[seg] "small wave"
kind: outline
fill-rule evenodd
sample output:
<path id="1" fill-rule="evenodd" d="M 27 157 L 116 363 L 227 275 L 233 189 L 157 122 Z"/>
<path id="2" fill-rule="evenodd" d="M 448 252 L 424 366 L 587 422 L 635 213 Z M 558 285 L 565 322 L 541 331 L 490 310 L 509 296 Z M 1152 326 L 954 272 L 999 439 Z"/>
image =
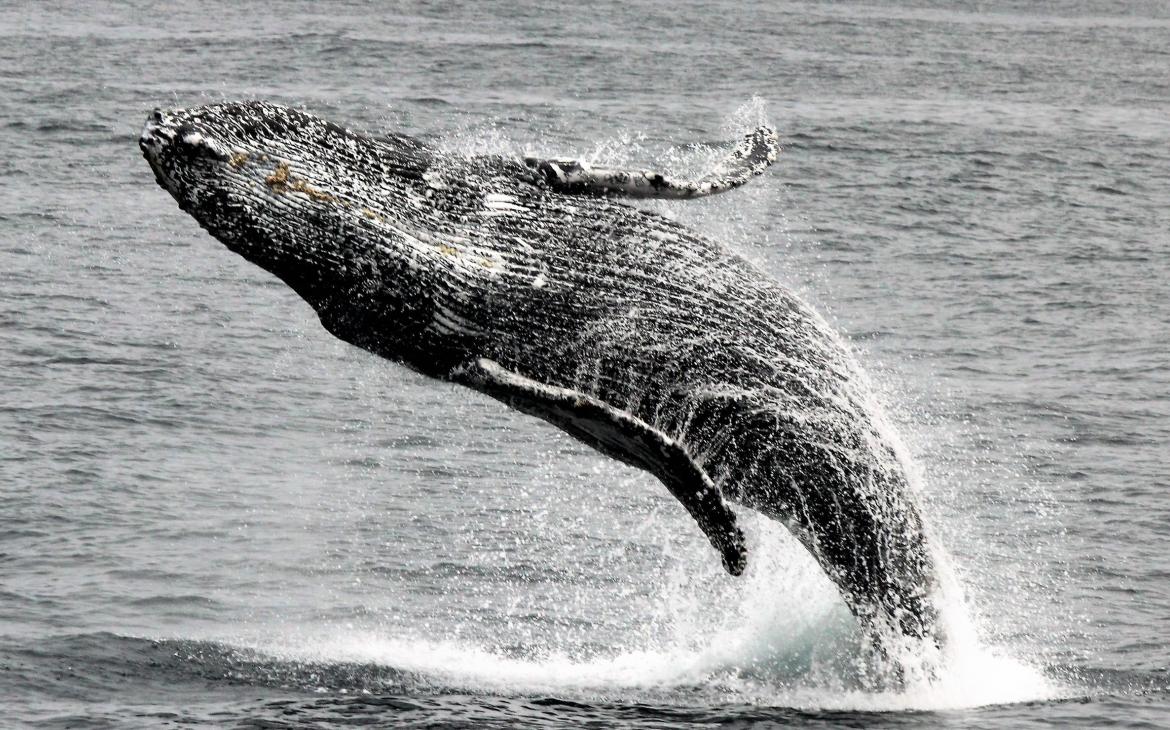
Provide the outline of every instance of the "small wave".
<path id="1" fill-rule="evenodd" d="M 6 127 L 13 130 L 47 134 L 60 133 L 86 133 L 107 132 L 111 130 L 108 125 L 95 122 L 87 122 L 70 119 L 62 118 L 57 119 L 38 121 L 29 121 L 22 119 L 16 119 L 9 122 Z"/>
<path id="2" fill-rule="evenodd" d="M 164 608 L 175 607 L 190 608 L 196 606 L 202 609 L 212 608 L 222 606 L 220 602 L 205 596 L 192 594 L 190 595 L 153 595 L 132 599 L 128 602 L 131 606 L 150 608 Z"/>
<path id="3" fill-rule="evenodd" d="M 430 108 L 449 107 L 454 105 L 448 100 L 440 97 L 432 96 L 418 96 L 416 97 L 405 97 L 403 100 L 404 103 L 411 103 Z"/>
<path id="4" fill-rule="evenodd" d="M 15 658 L 20 667 L 22 680 L 36 685 L 40 692 L 50 691 L 59 683 L 61 691 L 71 695 L 78 690 L 69 680 L 75 675 L 87 677 L 87 688 L 96 694 L 123 689 L 129 679 L 138 690 L 148 684 L 175 685 L 185 681 L 220 682 L 228 684 L 288 688 L 310 691 L 366 691 L 384 693 L 419 692 L 428 684 L 397 668 L 369 663 L 319 662 L 309 660 L 287 661 L 246 648 L 212 641 L 131 637 L 105 632 L 62 636 L 40 640 L 29 646 L 0 646 L 0 656 Z M 0 680 L 7 673 L 0 666 Z M 68 668 L 68 674 L 61 675 L 62 668 Z"/>

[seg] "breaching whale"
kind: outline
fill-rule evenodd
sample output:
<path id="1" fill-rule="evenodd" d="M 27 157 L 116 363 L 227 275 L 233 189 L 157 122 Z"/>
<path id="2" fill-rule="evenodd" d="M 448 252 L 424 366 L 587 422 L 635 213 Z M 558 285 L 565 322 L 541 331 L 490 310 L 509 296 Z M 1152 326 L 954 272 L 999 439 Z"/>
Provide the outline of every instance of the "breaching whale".
<path id="1" fill-rule="evenodd" d="M 366 136 L 298 110 L 256 101 L 152 112 L 138 142 L 158 181 L 199 224 L 233 251 L 281 278 L 317 311 L 324 328 L 343 340 L 432 377 L 469 387 L 555 425 L 603 453 L 656 475 L 689 512 L 734 576 L 744 571 L 748 553 L 729 501 L 756 510 L 786 525 L 830 577 L 861 624 L 883 634 L 942 641 L 934 592 L 938 580 L 932 545 L 894 445 L 883 434 L 863 373 L 831 327 L 802 300 L 736 253 L 672 220 L 620 202 L 623 197 L 697 197 L 732 189 L 763 171 L 780 151 L 775 133 L 767 127 L 748 133 L 721 164 L 698 180 L 678 180 L 655 172 L 603 169 L 575 161 L 451 155 L 406 135 Z"/>

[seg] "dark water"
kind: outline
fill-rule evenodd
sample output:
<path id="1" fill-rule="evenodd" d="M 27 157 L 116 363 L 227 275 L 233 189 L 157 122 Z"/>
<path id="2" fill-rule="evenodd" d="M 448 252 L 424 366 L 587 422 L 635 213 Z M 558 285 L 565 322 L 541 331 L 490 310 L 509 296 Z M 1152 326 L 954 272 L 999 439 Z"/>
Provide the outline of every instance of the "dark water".
<path id="1" fill-rule="evenodd" d="M 704 3 L 528 4 L 5 4 L 0 21 L 0 726 L 148 726 L 543 725 L 1080 726 L 1160 727 L 1170 723 L 1166 638 L 1170 625 L 1170 300 L 1170 8 L 1160 2 L 1002 2 L 957 10 L 938 4 Z M 763 112 L 781 129 L 786 152 L 768 175 L 723 198 L 653 206 L 735 246 L 829 313 L 852 340 L 917 463 L 929 513 L 965 590 L 968 625 L 952 665 L 934 684 L 875 694 L 856 683 L 857 630 L 826 579 L 776 524 L 747 519 L 754 565 L 742 580 L 725 576 L 690 520 L 654 479 L 601 458 L 547 427 L 468 392 L 428 382 L 332 339 L 291 291 L 213 242 L 156 185 L 134 142 L 150 108 L 250 96 L 297 104 L 365 130 L 407 129 L 453 150 L 554 153 L 683 170 L 702 166 L 708 154 L 687 144 L 729 138 Z"/>

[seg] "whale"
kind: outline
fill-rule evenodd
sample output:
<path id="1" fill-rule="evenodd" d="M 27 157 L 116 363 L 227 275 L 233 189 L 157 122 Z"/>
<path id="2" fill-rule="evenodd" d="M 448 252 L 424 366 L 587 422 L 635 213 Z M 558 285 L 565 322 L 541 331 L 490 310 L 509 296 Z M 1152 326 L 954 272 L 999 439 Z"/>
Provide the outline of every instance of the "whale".
<path id="1" fill-rule="evenodd" d="M 313 308 L 327 331 L 349 343 L 435 379 L 483 393 L 520 412 L 542 419 L 603 454 L 656 476 L 691 516 L 731 575 L 741 575 L 749 565 L 747 542 L 735 510 L 751 509 L 783 524 L 826 573 L 861 626 L 886 641 L 944 642 L 937 597 L 939 558 L 901 449 L 875 402 L 872 386 L 846 342 L 810 305 L 738 252 L 665 216 L 636 206 L 639 199 L 697 199 L 735 189 L 762 173 L 780 153 L 778 134 L 766 126 L 744 133 L 706 173 L 686 179 L 656 171 L 602 167 L 582 160 L 454 154 L 405 133 L 363 134 L 304 111 L 257 100 L 152 111 L 138 141 L 157 181 L 200 226 L 234 252 L 281 279 Z"/>

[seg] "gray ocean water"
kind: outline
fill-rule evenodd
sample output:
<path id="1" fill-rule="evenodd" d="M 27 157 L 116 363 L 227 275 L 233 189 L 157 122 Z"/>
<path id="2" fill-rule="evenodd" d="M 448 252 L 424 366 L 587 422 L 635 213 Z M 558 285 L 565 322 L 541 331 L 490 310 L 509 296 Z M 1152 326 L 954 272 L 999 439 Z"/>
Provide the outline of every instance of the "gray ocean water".
<path id="1" fill-rule="evenodd" d="M 0 7 L 0 725 L 50 727 L 630 726 L 1159 727 L 1170 725 L 1170 369 L 1170 6 L 1160 2 L 904 2 L 885 3 L 354 3 L 7 3 Z M 214 242 L 158 187 L 135 142 L 150 109 L 244 98 L 292 103 L 367 132 L 405 130 L 453 151 L 554 154 L 687 172 L 702 167 L 718 144 L 765 116 L 780 130 L 785 152 L 767 175 L 724 197 L 649 206 L 728 243 L 815 304 L 851 341 L 915 462 L 925 510 L 962 583 L 967 624 L 954 664 L 930 684 L 873 693 L 857 681 L 858 631 L 830 583 L 778 524 L 746 516 L 753 566 L 742 579 L 727 577 L 691 520 L 654 478 L 609 461 L 549 427 L 463 389 L 431 382 L 333 339 L 291 290 Z"/>

